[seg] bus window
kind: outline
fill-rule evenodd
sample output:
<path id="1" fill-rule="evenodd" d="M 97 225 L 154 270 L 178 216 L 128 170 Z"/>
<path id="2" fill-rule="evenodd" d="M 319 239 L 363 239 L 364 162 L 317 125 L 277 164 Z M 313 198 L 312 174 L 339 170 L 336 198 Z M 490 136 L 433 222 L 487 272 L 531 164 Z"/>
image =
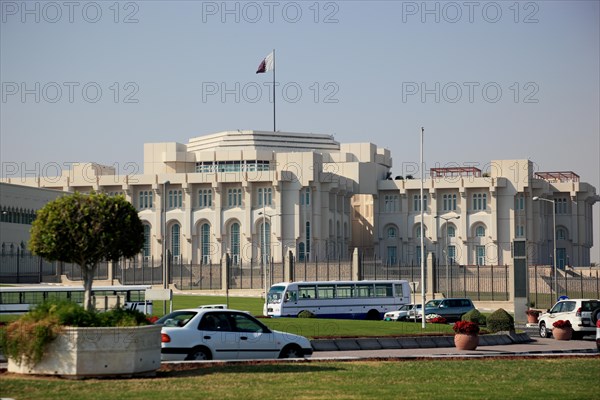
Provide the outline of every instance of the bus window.
<path id="1" fill-rule="evenodd" d="M 339 298 L 352 298 L 353 296 L 353 289 L 354 285 L 337 285 L 336 288 L 336 297 Z"/>
<path id="2" fill-rule="evenodd" d="M 378 297 L 391 297 L 393 296 L 392 289 L 392 284 L 375 284 L 375 296 Z"/>
<path id="3" fill-rule="evenodd" d="M 286 302 L 290 301 L 295 302 L 297 301 L 297 291 L 293 290 L 292 290 L 285 292 L 285 297 L 284 301 Z"/>
<path id="4" fill-rule="evenodd" d="M 307 286 L 299 286 L 299 298 L 302 299 L 314 299 L 316 294 L 316 290 L 315 286 L 311 286 L 305 285 Z"/>
<path id="5" fill-rule="evenodd" d="M 357 284 L 356 287 L 357 293 L 357 297 L 373 297 L 373 285 L 371 284 Z"/>
<path id="6" fill-rule="evenodd" d="M 319 285 L 318 288 L 318 298 L 321 299 L 333 299 L 335 291 L 334 290 L 334 285 Z"/>
<path id="7" fill-rule="evenodd" d="M 403 285 L 401 284 L 395 284 L 395 296 L 398 297 L 403 297 Z"/>

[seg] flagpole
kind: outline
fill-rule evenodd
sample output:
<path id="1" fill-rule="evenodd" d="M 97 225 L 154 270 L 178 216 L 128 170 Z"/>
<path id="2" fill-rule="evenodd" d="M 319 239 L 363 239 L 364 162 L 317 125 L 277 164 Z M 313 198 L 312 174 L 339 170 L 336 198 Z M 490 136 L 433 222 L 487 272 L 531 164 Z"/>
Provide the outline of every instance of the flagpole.
<path id="1" fill-rule="evenodd" d="M 426 328 L 425 298 L 426 294 L 425 289 L 425 260 L 424 237 L 425 233 L 424 228 L 424 196 L 424 178 L 425 170 L 424 172 L 423 154 L 424 132 L 424 127 L 421 128 L 420 159 L 421 180 L 420 191 L 420 237 L 420 246 L 421 286 L 421 295 L 422 313 L 421 317 L 422 321 L 422 329 Z"/>
<path id="2" fill-rule="evenodd" d="M 276 101 L 275 94 L 276 96 L 275 83 L 275 49 L 273 49 L 273 131 L 276 132 Z"/>

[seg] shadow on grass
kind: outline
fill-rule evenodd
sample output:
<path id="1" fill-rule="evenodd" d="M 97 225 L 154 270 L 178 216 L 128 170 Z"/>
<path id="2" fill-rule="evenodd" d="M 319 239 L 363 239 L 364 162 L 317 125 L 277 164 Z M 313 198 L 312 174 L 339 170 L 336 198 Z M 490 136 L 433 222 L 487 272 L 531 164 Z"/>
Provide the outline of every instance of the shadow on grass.
<path id="1" fill-rule="evenodd" d="M 235 373 L 251 373 L 255 374 L 270 373 L 292 373 L 337 371 L 340 369 L 335 367 L 316 364 L 309 361 L 292 361 L 289 363 L 262 361 L 250 361 L 246 362 L 237 362 L 234 364 L 229 364 L 198 362 L 189 362 L 173 364 L 163 364 L 157 372 L 156 378 L 174 378 L 206 375 L 218 373 L 218 374 Z"/>

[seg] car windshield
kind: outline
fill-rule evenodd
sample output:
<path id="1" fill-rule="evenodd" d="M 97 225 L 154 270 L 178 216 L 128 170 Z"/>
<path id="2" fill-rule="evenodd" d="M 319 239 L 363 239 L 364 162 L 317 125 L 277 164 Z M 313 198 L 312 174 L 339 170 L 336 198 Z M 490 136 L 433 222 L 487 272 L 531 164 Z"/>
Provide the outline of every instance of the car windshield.
<path id="1" fill-rule="evenodd" d="M 400 307 L 399 311 L 407 311 L 411 309 L 412 307 L 412 305 L 405 305 L 401 307 Z"/>
<path id="2" fill-rule="evenodd" d="M 192 311 L 176 311 L 168 314 L 157 320 L 155 324 L 162 324 L 166 327 L 182 327 L 190 321 L 197 313 Z"/>
<path id="3" fill-rule="evenodd" d="M 425 307 L 438 307 L 441 302 L 441 300 L 431 300 L 426 303 Z"/>

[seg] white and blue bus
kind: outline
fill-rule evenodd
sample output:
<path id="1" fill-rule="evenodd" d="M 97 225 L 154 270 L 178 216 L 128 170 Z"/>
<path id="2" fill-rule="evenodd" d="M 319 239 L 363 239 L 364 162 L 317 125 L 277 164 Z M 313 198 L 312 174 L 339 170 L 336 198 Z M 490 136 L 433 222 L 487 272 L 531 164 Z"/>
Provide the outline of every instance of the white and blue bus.
<path id="1" fill-rule="evenodd" d="M 32 285 L 30 286 L 6 286 L 0 287 L 0 313 L 13 314 L 25 313 L 39 304 L 47 300 L 58 299 L 69 300 L 81 304 L 84 300 L 84 286 L 64 286 Z M 145 299 L 145 291 L 152 287 L 148 285 L 122 285 L 118 286 L 92 286 L 93 301 L 97 310 L 106 310 L 118 306 L 137 310 L 148 314 L 152 314 L 152 301 Z"/>
<path id="2" fill-rule="evenodd" d="M 382 318 L 385 312 L 396 310 L 404 304 L 410 304 L 410 287 L 407 280 L 364 280 L 362 281 L 324 281 L 302 282 L 284 282 L 275 284 L 269 289 L 265 306 L 264 315 L 276 317 L 296 317 L 304 310 L 322 318 L 361 319 L 377 320 Z"/>

